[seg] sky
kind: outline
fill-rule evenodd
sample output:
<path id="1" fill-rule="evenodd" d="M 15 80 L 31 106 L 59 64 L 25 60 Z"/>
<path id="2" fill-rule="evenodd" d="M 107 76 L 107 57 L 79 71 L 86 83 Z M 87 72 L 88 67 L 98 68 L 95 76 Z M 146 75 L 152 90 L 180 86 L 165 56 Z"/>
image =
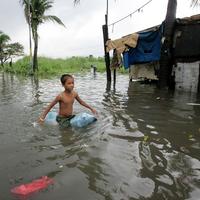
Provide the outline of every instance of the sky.
<path id="1" fill-rule="evenodd" d="M 104 56 L 102 25 L 105 24 L 106 4 L 107 0 L 81 0 L 78 5 L 74 6 L 73 0 L 54 0 L 53 7 L 46 13 L 50 15 L 55 15 L 60 18 L 67 28 L 64 27 L 52 22 L 48 22 L 39 26 L 39 44 L 38 55 L 55 58 L 65 58 L 73 56 L 87 56 L 91 55 L 96 56 Z M 109 26 L 109 39 L 116 39 L 129 34 L 160 24 L 165 19 L 168 0 L 153 0 L 139 12 L 136 13 L 122 21 L 113 25 Z M 20 3 L 20 0 L 0 0 L 0 30 L 11 37 L 11 42 L 18 42 L 24 46 L 25 54 L 29 55 L 29 41 L 28 26 L 25 20 L 23 9 Z M 150 0 L 108 0 L 108 24 L 115 22 L 133 12 Z M 177 13 L 176 17 L 179 18 L 186 17 L 200 13 L 200 8 L 190 8 L 190 0 L 177 0 Z"/>

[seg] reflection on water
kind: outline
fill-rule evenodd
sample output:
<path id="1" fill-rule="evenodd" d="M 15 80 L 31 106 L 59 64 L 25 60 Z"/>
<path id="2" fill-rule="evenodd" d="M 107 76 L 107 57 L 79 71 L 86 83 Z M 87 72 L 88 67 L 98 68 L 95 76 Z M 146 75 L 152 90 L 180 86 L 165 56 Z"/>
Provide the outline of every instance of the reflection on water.
<path id="1" fill-rule="evenodd" d="M 200 114 L 199 97 L 195 94 L 164 91 L 160 91 L 153 85 L 145 85 L 135 82 L 128 83 L 128 75 L 118 75 L 116 87 L 112 85 L 106 85 L 105 74 L 75 74 L 75 87 L 81 97 L 89 104 L 95 107 L 99 113 L 99 118 L 97 122 L 83 129 L 76 129 L 72 128 L 62 129 L 55 125 L 37 125 L 36 120 L 43 109 L 62 89 L 58 77 L 49 80 L 45 79 L 40 80 L 36 77 L 27 78 L 19 77 L 1 72 L 0 77 L 0 127 L 0 152 L 1 156 L 0 187 L 4 193 L 0 193 L 0 199 L 18 199 L 10 194 L 10 189 L 17 185 L 29 182 L 41 176 L 46 175 L 52 177 L 56 183 L 47 189 L 25 199 L 49 200 L 58 199 L 107 199 L 146 199 L 150 200 L 173 199 L 198 199 L 200 192 L 199 188 L 200 184 L 200 142 Z M 87 110 L 75 102 L 75 113 Z M 57 105 L 54 110 L 58 109 Z"/>

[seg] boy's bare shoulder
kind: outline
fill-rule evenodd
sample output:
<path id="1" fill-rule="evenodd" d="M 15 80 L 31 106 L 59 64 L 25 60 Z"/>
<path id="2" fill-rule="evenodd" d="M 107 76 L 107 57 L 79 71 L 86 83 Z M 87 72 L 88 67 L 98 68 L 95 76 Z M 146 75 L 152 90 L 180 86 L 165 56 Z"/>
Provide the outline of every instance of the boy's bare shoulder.
<path id="1" fill-rule="evenodd" d="M 65 92 L 62 92 L 58 94 L 56 98 L 58 99 L 56 100 L 62 100 L 64 93 Z"/>
<path id="2" fill-rule="evenodd" d="M 76 91 L 73 91 L 73 94 L 75 98 L 79 95 L 78 94 Z"/>

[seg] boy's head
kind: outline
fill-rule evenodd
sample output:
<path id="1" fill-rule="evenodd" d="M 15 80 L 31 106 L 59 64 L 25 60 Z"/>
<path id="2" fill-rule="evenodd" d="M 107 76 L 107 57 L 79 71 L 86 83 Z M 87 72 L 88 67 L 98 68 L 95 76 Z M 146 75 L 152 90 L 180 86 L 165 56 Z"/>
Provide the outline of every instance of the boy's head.
<path id="1" fill-rule="evenodd" d="M 63 86 L 68 79 L 73 79 L 73 76 L 69 74 L 63 74 L 60 79 L 60 80 L 62 84 Z"/>
<path id="2" fill-rule="evenodd" d="M 63 74 L 60 79 L 62 84 L 66 90 L 70 92 L 71 91 L 73 90 L 74 86 L 74 80 L 73 76 L 72 76 L 68 74 Z"/>

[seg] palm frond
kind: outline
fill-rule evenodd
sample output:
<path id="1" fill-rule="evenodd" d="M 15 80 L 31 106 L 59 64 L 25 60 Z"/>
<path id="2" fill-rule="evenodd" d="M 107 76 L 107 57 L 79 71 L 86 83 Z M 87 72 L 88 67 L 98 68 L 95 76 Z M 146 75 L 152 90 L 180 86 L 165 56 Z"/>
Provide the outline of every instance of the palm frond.
<path id="1" fill-rule="evenodd" d="M 74 5 L 78 4 L 79 2 L 80 4 L 80 0 L 74 0 Z"/>
<path id="2" fill-rule="evenodd" d="M 52 21 L 58 23 L 60 25 L 64 26 L 65 27 L 64 23 L 56 16 L 50 15 L 46 16 L 43 16 L 42 20 L 45 21 Z"/>
<path id="3" fill-rule="evenodd" d="M 22 0 L 18 1 L 21 3 L 22 7 L 24 7 L 24 15 L 27 23 L 29 24 L 30 22 L 30 10 L 32 10 L 31 5 L 31 0 Z"/>
<path id="4" fill-rule="evenodd" d="M 49 1 L 45 0 L 42 2 L 42 4 L 45 10 L 49 10 L 48 9 L 52 8 L 53 2 L 54 1 L 47 0 Z"/>
<path id="5" fill-rule="evenodd" d="M 195 7 L 200 6 L 200 0 L 191 0 L 191 7 Z"/>

